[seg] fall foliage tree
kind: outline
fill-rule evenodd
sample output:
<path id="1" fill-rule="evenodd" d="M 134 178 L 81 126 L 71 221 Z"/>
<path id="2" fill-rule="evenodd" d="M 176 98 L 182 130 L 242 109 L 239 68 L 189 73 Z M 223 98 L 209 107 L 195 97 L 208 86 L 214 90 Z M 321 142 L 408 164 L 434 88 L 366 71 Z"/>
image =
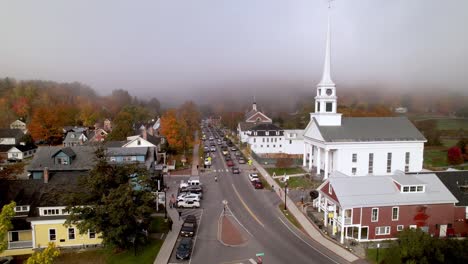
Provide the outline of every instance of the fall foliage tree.
<path id="1" fill-rule="evenodd" d="M 468 161 L 468 138 L 462 138 L 457 142 L 457 146 L 459 147 L 462 153 L 464 161 Z"/>
<path id="2" fill-rule="evenodd" d="M 59 256 L 60 255 L 60 251 L 53 242 L 49 242 L 47 248 L 41 251 L 37 251 L 33 253 L 33 255 L 27 259 L 26 264 L 52 264 L 55 258 Z"/>
<path id="3" fill-rule="evenodd" d="M 63 127 L 65 124 L 60 107 L 55 107 L 45 106 L 43 107 L 39 107 L 34 113 L 28 127 L 29 132 L 34 140 L 44 140 L 49 141 L 55 138 L 61 138 L 63 134 Z"/>
<path id="4" fill-rule="evenodd" d="M 454 146 L 450 148 L 449 148 L 447 152 L 447 160 L 449 164 L 453 165 L 457 165 L 463 163 L 464 160 L 462 154 L 461 150 L 458 146 Z"/>
<path id="5" fill-rule="evenodd" d="M 8 204 L 4 205 L 0 213 L 0 253 L 4 251 L 7 247 L 8 246 L 8 242 L 7 238 L 8 232 L 12 227 L 11 218 L 15 216 L 14 208 L 16 207 L 16 203 L 13 201 Z"/>
<path id="6" fill-rule="evenodd" d="M 166 138 L 170 149 L 177 151 L 183 149 L 183 139 L 181 136 L 181 126 L 177 119 L 177 114 L 176 109 L 168 109 L 161 117 L 161 132 Z"/>

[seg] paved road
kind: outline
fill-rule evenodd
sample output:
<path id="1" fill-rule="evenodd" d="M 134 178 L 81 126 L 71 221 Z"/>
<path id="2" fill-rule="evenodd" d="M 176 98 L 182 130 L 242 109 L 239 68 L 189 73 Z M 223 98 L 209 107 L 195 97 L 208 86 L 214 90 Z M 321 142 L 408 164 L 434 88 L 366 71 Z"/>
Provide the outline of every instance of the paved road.
<path id="1" fill-rule="evenodd" d="M 251 185 L 247 177 L 249 165 L 235 165 L 241 167 L 241 174 L 232 174 L 226 164 L 218 146 L 211 170 L 200 174 L 200 178 L 205 187 L 204 197 L 202 202 L 203 214 L 196 239 L 194 251 L 190 263 L 254 263 L 256 253 L 264 253 L 263 261 L 268 264 L 299 263 L 347 263 L 347 262 L 300 232 L 286 220 L 277 207 L 282 202 L 275 194 L 267 190 L 255 190 Z M 222 200 L 227 200 L 229 208 L 240 223 L 249 232 L 248 241 L 245 245 L 238 247 L 228 247 L 221 244 L 218 240 L 218 229 L 217 221 L 223 209 Z M 218 183 L 214 179 L 214 175 L 218 175 Z"/>

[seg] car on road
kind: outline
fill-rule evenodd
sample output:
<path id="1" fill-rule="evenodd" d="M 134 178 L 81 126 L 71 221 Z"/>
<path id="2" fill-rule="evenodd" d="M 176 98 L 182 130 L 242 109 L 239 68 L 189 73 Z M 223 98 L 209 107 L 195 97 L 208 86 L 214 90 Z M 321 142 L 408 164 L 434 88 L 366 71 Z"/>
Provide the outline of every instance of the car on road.
<path id="1" fill-rule="evenodd" d="M 263 189 L 264 187 L 261 181 L 260 180 L 256 180 L 251 182 L 254 188 L 257 189 Z"/>
<path id="2" fill-rule="evenodd" d="M 220 141 L 218 141 L 218 145 L 221 145 L 224 144 Z"/>
<path id="3" fill-rule="evenodd" d="M 200 203 L 196 201 L 179 201 L 177 204 L 178 207 L 181 208 L 200 208 Z"/>
<path id="4" fill-rule="evenodd" d="M 180 235 L 180 236 L 187 237 L 192 237 L 195 235 L 197 228 L 197 224 L 196 217 L 193 215 L 189 215 L 185 220 L 181 228 Z"/>
<path id="5" fill-rule="evenodd" d="M 212 152 L 216 152 L 216 147 L 215 146 L 211 146 L 210 151 Z"/>
<path id="6" fill-rule="evenodd" d="M 211 166 L 211 159 L 212 158 L 209 157 L 205 158 L 204 163 L 204 165 L 209 166 Z"/>
<path id="7" fill-rule="evenodd" d="M 240 174 L 240 172 L 239 168 L 235 167 L 232 167 L 231 169 L 233 174 Z"/>
<path id="8" fill-rule="evenodd" d="M 251 181 L 255 181 L 259 180 L 258 174 L 256 173 L 250 173 L 248 176 L 250 181 L 253 182 Z"/>
<path id="9" fill-rule="evenodd" d="M 228 156 L 225 156 L 225 160 L 226 162 L 232 160 L 230 156 L 226 155 Z"/>
<path id="10" fill-rule="evenodd" d="M 232 146 L 231 149 L 231 151 L 236 151 L 238 149 L 234 146 Z"/>
<path id="11" fill-rule="evenodd" d="M 204 152 L 207 152 L 211 149 L 207 146 L 204 147 Z"/>
<path id="12" fill-rule="evenodd" d="M 227 155 L 229 154 L 228 150 L 226 149 L 228 148 L 222 150 L 222 154 L 226 156 Z"/>
<path id="13" fill-rule="evenodd" d="M 234 162 L 232 160 L 228 160 L 226 163 L 227 166 L 230 167 L 234 166 Z"/>
<path id="14" fill-rule="evenodd" d="M 179 259 L 190 259 L 191 254 L 193 245 L 192 239 L 190 238 L 182 238 L 182 240 L 180 241 L 176 251 L 176 258 Z"/>
<path id="15" fill-rule="evenodd" d="M 244 158 L 242 157 L 241 156 L 238 160 L 238 163 L 241 164 L 245 164 L 246 162 Z"/>
<path id="16" fill-rule="evenodd" d="M 177 202 L 188 201 L 195 201 L 200 202 L 200 195 L 193 193 L 181 193 L 183 194 L 179 194 L 179 196 L 177 198 Z"/>
<path id="17" fill-rule="evenodd" d="M 214 140 L 213 136 L 211 136 L 210 135 L 209 140 Z"/>
<path id="18" fill-rule="evenodd" d="M 235 156 L 241 156 L 241 152 L 240 151 L 236 151 L 235 154 Z"/>

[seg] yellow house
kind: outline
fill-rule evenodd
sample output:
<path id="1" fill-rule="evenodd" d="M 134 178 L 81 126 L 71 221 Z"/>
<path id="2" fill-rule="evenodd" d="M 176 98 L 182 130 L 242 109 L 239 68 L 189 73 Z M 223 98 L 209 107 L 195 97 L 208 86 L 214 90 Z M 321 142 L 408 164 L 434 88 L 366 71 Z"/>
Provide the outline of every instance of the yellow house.
<path id="1" fill-rule="evenodd" d="M 49 242 L 54 242 L 58 247 L 79 248 L 95 247 L 102 244 L 102 238 L 91 229 L 81 235 L 75 226 L 65 226 L 65 222 L 68 216 L 68 213 L 64 204 L 64 194 L 75 191 L 77 179 L 84 172 L 67 172 L 51 173 L 46 181 L 42 179 L 16 180 L 0 180 L 0 208 L 4 205 L 9 203 L 14 200 L 17 205 L 14 209 L 16 214 L 12 219 L 13 228 L 8 233 L 7 239 L 8 243 L 7 248 L 4 252 L 0 253 L 0 257 L 7 256 L 31 254 L 37 249 L 47 247 Z"/>

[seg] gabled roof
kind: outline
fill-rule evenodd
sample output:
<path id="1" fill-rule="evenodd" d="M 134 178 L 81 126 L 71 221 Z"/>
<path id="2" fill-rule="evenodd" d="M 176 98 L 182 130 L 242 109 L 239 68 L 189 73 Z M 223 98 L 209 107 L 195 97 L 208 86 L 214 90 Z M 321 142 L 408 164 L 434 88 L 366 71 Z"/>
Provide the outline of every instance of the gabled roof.
<path id="1" fill-rule="evenodd" d="M 148 147 L 129 147 L 127 148 L 107 148 L 107 153 L 106 151 L 107 156 L 144 156 L 146 155 L 148 151 Z"/>
<path id="2" fill-rule="evenodd" d="M 28 216 L 37 216 L 38 212 L 36 208 L 42 206 L 66 206 L 65 201 L 65 196 L 71 192 L 84 191 L 76 187 L 80 176 L 87 175 L 87 172 L 73 172 L 62 172 L 50 173 L 48 184 L 41 180 L 35 180 L 31 179 L 27 180 L 0 180 L 0 207 L 14 200 L 18 205 L 30 205 L 30 210 Z"/>
<path id="3" fill-rule="evenodd" d="M 156 146 L 158 146 L 161 142 L 161 137 L 159 136 L 155 136 L 148 134 L 147 133 L 146 140 L 148 141 Z"/>
<path id="4" fill-rule="evenodd" d="M 106 148 L 110 148 L 121 147 L 126 144 L 126 141 L 105 141 L 104 143 L 104 147 Z"/>
<path id="5" fill-rule="evenodd" d="M 246 113 L 245 116 L 245 120 L 247 120 L 259 111 L 255 110 L 257 109 L 252 109 Z"/>
<path id="6" fill-rule="evenodd" d="M 436 175 L 458 200 L 457 206 L 468 206 L 468 171 L 467 170 L 463 171 L 455 171 L 435 172 Z"/>
<path id="7" fill-rule="evenodd" d="M 272 122 L 272 120 L 267 116 L 261 112 L 255 110 L 255 113 L 254 113 L 244 120 L 247 122 Z"/>
<path id="8" fill-rule="evenodd" d="M 321 134 L 326 142 L 358 142 L 393 141 L 426 141 L 425 137 L 419 131 L 406 117 L 349 117 L 347 118 L 342 118 L 342 122 L 341 126 L 317 126 Z M 314 117 L 314 121 L 317 125 L 318 123 Z"/>
<path id="9" fill-rule="evenodd" d="M 49 171 L 85 171 L 90 170 L 94 166 L 95 162 L 95 148 L 91 146 L 81 146 L 67 147 L 65 148 L 61 146 L 50 146 L 48 147 L 39 147 L 30 164 L 27 169 L 29 171 L 42 171 L 45 167 L 49 167 Z M 55 164 L 54 155 L 58 154 L 61 151 L 70 156 L 75 154 L 74 158 L 71 164 L 66 165 L 60 164 Z"/>
<path id="10" fill-rule="evenodd" d="M 11 148 L 10 149 L 9 151 L 13 149 L 14 148 L 15 148 L 20 151 L 23 152 L 35 149 L 37 149 L 37 146 L 33 144 L 24 145 L 18 144 L 20 145 L 16 145 Z"/>
<path id="11" fill-rule="evenodd" d="M 80 142 L 82 142 L 81 141 L 80 137 L 83 136 L 85 142 L 87 139 L 83 132 L 76 132 L 72 131 L 67 133 L 66 137 L 63 142 L 65 143 Z"/>
<path id="12" fill-rule="evenodd" d="M 20 138 L 25 134 L 19 129 L 12 129 L 0 128 L 0 138 Z"/>
<path id="13" fill-rule="evenodd" d="M 448 190 L 435 174 L 406 174 L 402 177 L 409 177 L 425 184 L 425 192 L 421 193 L 401 193 L 394 181 L 395 175 L 377 176 L 343 176 L 343 174 L 335 173 L 327 180 L 331 185 L 340 203 L 343 208 L 382 206 L 432 204 L 458 203 L 458 199 Z M 327 195 L 327 191 L 322 192 Z"/>
<path id="14" fill-rule="evenodd" d="M 15 147 L 15 145 L 4 145 L 0 144 L 0 153 L 5 153 L 9 151 L 12 147 Z"/>
<path id="15" fill-rule="evenodd" d="M 76 156 L 76 154 L 72 149 L 71 147 L 67 147 L 60 149 L 55 152 L 52 156 L 53 157 L 54 157 L 61 152 L 62 152 L 68 156 L 68 157 L 72 157 L 72 158 Z"/>

